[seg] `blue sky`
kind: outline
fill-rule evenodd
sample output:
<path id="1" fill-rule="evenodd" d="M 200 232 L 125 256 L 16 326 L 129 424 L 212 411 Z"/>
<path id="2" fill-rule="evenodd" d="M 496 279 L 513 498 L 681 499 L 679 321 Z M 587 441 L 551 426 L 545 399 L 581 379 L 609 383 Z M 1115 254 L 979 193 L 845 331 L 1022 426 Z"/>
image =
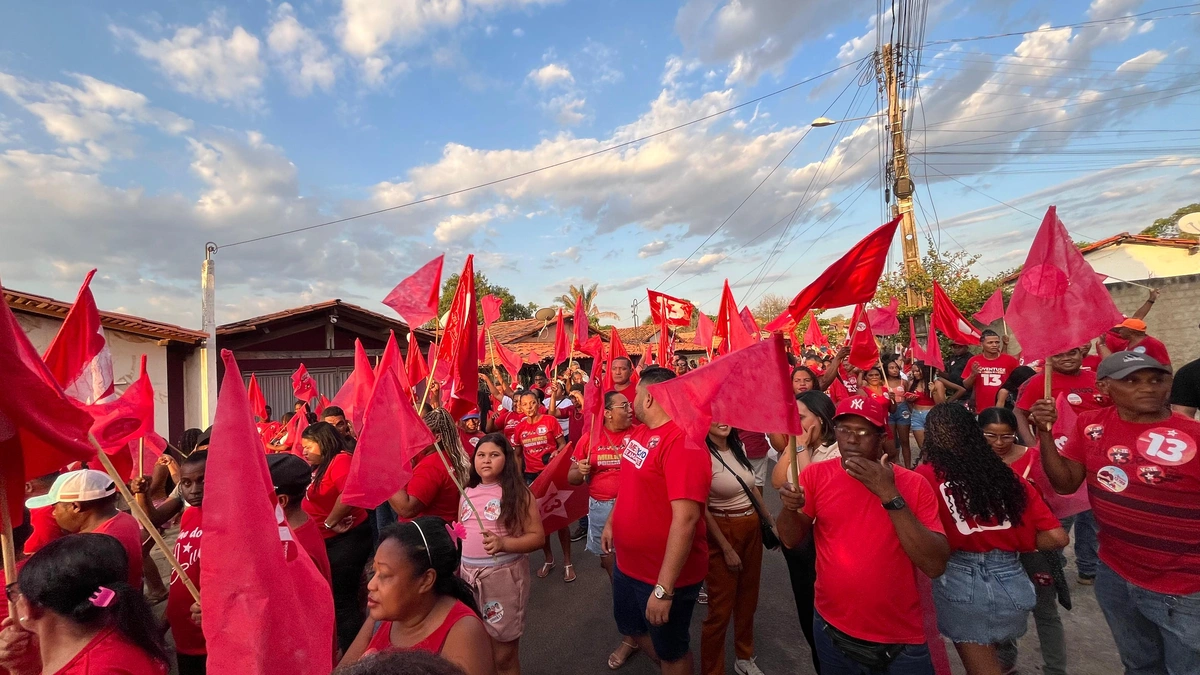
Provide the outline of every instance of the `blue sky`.
<path id="1" fill-rule="evenodd" d="M 691 299 L 711 313 L 725 277 L 740 301 L 753 305 L 768 293 L 789 298 L 846 248 L 885 219 L 880 182 L 879 119 L 870 118 L 809 130 L 812 118 L 863 118 L 879 111 L 876 86 L 860 69 L 892 22 L 864 0 L 684 0 L 678 3 L 614 0 L 327 0 L 311 2 L 20 3 L 0 28 L 0 195 L 3 202 L 0 278 L 12 288 L 68 299 L 91 266 L 101 269 L 93 286 L 101 306 L 192 326 L 199 325 L 199 270 L 205 240 L 224 246 L 217 254 L 219 323 L 333 297 L 375 308 L 393 284 L 440 251 L 448 253 L 448 272 L 475 252 L 477 268 L 522 300 L 547 304 L 571 283 L 600 283 L 600 305 L 629 319 L 629 305 L 649 286 Z M 1197 198 L 1200 61 L 1187 45 L 1200 30 L 1199 5 L 1110 22 L 1170 5 L 1127 0 L 1049 3 L 931 0 L 910 122 L 919 229 L 946 249 L 983 254 L 976 271 L 986 275 L 1019 265 L 1042 212 L 1051 202 L 1077 237 L 1094 239 L 1137 229 Z M 229 244 L 409 202 L 561 162 L 723 110 L 841 66 L 847 67 L 754 105 L 578 162 L 437 201 L 327 227 L 236 246 Z M 1088 22 L 1097 24 L 1031 32 L 1038 27 Z M 952 41 L 1001 33 L 1008 37 Z"/>

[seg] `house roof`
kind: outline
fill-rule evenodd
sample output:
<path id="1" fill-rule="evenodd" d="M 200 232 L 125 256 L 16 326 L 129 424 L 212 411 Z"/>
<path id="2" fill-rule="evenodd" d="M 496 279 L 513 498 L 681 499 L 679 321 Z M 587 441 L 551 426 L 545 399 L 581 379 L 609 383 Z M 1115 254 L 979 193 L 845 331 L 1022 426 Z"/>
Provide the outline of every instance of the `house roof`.
<path id="1" fill-rule="evenodd" d="M 515 344 L 523 344 L 515 341 L 530 336 L 556 324 L 557 316 L 545 321 L 538 319 L 527 319 L 507 321 L 498 321 L 491 324 L 489 331 L 493 339 L 511 348 Z M 608 332 L 600 331 L 589 325 L 589 335 L 601 335 L 603 340 L 608 341 Z M 569 315 L 564 315 L 564 319 L 569 320 L 573 318 Z"/>
<path id="2" fill-rule="evenodd" d="M 637 344 L 649 342 L 658 334 L 658 326 L 650 325 L 625 328 L 618 328 L 617 332 L 622 344 Z"/>
<path id="3" fill-rule="evenodd" d="M 207 338 L 207 334 L 200 331 L 120 313 L 105 311 L 99 311 L 101 323 L 104 327 L 117 331 L 194 346 L 200 344 Z M 5 301 L 12 310 L 64 319 L 74 304 L 46 297 L 5 288 L 3 292 Z"/>
<path id="4" fill-rule="evenodd" d="M 1125 232 L 1100 240 L 1091 243 L 1079 249 L 1080 253 L 1085 256 L 1109 247 L 1120 245 L 1135 245 L 1154 246 L 1190 250 L 1200 247 L 1200 242 L 1194 239 L 1172 238 L 1162 238 Z M 1002 279 L 1000 283 L 1005 284 L 1013 283 L 1020 275 L 1020 269 Z"/>
<path id="5" fill-rule="evenodd" d="M 408 324 L 397 318 L 393 318 L 338 299 L 334 299 L 318 303 L 301 306 L 221 325 L 217 329 L 217 335 L 228 335 L 254 331 L 263 325 L 308 314 L 322 313 L 331 310 L 344 311 L 351 315 L 356 315 L 392 329 L 410 330 Z M 418 337 L 433 341 L 434 337 L 432 332 L 416 328 L 413 331 Z"/>

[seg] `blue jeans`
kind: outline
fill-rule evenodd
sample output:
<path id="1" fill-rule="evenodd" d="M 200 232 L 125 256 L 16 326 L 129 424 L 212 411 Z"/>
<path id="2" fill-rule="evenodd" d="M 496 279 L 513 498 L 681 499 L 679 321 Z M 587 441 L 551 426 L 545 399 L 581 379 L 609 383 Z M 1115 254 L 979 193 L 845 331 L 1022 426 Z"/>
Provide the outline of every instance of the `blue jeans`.
<path id="1" fill-rule="evenodd" d="M 1200 673 L 1200 593 L 1183 596 L 1175 596 L 1154 592 L 1129 583 L 1101 562 L 1095 586 L 1096 598 L 1107 620 L 1127 675 L 1179 675 Z"/>
<path id="2" fill-rule="evenodd" d="M 933 675 L 934 671 L 929 650 L 926 644 L 908 646 L 896 657 L 885 671 L 871 671 L 864 666 L 850 659 L 834 645 L 824 630 L 826 623 L 819 614 L 814 611 L 814 639 L 821 666 L 821 675 Z"/>
<path id="3" fill-rule="evenodd" d="M 1074 524 L 1074 548 L 1078 574 L 1082 576 L 1095 577 L 1097 573 L 1097 567 L 1099 563 L 1097 529 L 1092 510 L 1088 510 L 1075 515 L 1064 518 L 1060 521 L 1064 529 L 1069 532 Z"/>

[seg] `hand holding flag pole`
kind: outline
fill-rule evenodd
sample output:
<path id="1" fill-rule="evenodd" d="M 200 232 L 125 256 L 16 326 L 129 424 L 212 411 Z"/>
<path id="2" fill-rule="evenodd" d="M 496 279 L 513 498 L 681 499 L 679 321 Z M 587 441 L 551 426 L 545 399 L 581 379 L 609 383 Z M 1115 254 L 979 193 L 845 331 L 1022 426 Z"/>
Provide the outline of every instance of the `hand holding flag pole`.
<path id="1" fill-rule="evenodd" d="M 6 580 L 15 580 L 17 576 L 13 528 L 8 500 L 6 480 L 0 472 L 0 525 L 2 529 L 0 533 L 0 549 L 2 549 L 3 565 Z M 15 604 L 12 600 L 8 600 L 9 617 L 17 617 Z"/>

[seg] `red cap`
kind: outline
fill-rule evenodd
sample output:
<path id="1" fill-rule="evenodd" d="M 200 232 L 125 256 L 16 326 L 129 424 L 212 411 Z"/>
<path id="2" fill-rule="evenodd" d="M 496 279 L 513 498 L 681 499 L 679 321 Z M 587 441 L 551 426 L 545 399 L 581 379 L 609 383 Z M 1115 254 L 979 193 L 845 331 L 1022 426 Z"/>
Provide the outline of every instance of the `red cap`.
<path id="1" fill-rule="evenodd" d="M 841 400 L 837 405 L 834 419 L 846 415 L 855 415 L 863 418 L 875 426 L 881 428 L 887 428 L 888 411 L 874 398 L 860 395 Z"/>

